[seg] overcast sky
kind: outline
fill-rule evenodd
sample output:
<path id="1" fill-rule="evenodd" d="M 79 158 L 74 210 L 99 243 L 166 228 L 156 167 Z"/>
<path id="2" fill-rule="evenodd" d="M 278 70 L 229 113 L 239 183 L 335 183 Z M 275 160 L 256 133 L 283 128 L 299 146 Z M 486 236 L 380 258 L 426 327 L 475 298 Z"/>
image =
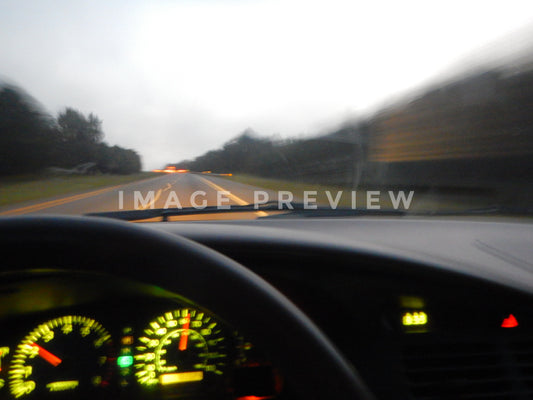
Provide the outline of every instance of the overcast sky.
<path id="1" fill-rule="evenodd" d="M 102 119 L 107 143 L 134 149 L 141 155 L 145 170 L 159 167 L 167 163 L 197 156 L 222 144 L 249 127 L 263 135 L 297 136 L 315 134 L 353 115 L 360 115 L 422 84 L 437 80 L 457 67 L 475 63 L 497 48 L 499 52 L 512 52 L 526 42 L 526 38 L 500 39 L 533 24 L 533 1 L 400 1 L 286 0 L 96 1 L 0 0 L 0 78 L 19 85 L 33 96 L 53 115 L 68 105 L 85 113 L 93 112 Z"/>

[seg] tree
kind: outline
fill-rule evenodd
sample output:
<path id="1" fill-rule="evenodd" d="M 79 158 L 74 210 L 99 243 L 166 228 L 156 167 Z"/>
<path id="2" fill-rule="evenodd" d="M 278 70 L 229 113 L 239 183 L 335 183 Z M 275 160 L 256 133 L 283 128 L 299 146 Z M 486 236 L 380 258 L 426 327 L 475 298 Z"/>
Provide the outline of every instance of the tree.
<path id="1" fill-rule="evenodd" d="M 96 161 L 100 170 L 105 173 L 123 174 L 127 174 L 139 172 L 141 169 L 141 163 L 139 155 L 134 151 L 129 149 L 125 149 L 118 146 L 111 147 L 104 143 L 99 143 Z"/>
<path id="2" fill-rule="evenodd" d="M 0 86 L 0 175 L 7 175 L 21 173 L 34 172 L 46 166 L 50 161 L 55 140 L 54 120 L 44 112 L 35 100 L 18 88 L 10 85 Z"/>
<path id="3" fill-rule="evenodd" d="M 74 166 L 82 163 L 95 161 L 99 149 L 98 144 L 100 144 L 103 138 L 102 123 L 100 119 L 91 113 L 86 117 L 80 112 L 72 108 L 66 108 L 64 111 L 59 113 L 57 120 L 59 138 L 58 153 L 56 159 L 62 160 L 64 165 L 69 166 Z"/>
<path id="4" fill-rule="evenodd" d="M 87 118 L 80 112 L 72 108 L 67 107 L 64 112 L 59 113 L 57 120 L 60 136 L 66 141 L 76 141 L 85 144 L 96 144 L 101 142 L 104 136 L 102 129 L 102 122 L 98 117 L 91 113 L 89 114 Z"/>

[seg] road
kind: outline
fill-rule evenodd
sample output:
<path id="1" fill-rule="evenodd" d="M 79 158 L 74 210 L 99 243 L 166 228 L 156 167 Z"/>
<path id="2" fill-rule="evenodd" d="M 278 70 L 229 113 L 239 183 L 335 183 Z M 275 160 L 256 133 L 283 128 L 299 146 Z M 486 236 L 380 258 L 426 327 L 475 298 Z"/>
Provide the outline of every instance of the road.
<path id="1" fill-rule="evenodd" d="M 199 207 L 205 205 L 209 206 L 226 205 L 241 205 L 254 203 L 254 191 L 265 191 L 263 189 L 243 184 L 210 174 L 176 173 L 118 186 L 104 188 L 88 192 L 7 207 L 0 210 L 0 215 L 47 214 L 54 214 L 79 215 L 88 213 L 151 208 Z M 252 218 L 267 215 L 261 212 L 232 214 L 232 218 Z M 229 218 L 227 214 L 205 215 L 209 219 L 224 219 Z M 276 192 L 266 191 L 269 195 L 271 201 L 276 199 Z M 204 219 L 199 215 L 193 215 L 183 219 Z M 223 194 L 224 190 L 230 194 Z"/>

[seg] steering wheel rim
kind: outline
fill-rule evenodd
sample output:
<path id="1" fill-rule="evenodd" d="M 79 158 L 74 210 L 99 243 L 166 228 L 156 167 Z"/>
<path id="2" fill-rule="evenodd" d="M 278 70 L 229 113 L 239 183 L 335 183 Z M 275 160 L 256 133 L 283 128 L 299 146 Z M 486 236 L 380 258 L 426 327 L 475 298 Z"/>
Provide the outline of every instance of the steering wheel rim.
<path id="1" fill-rule="evenodd" d="M 0 274 L 27 269 L 56 268 L 78 271 L 99 272 L 158 286 L 194 301 L 242 330 L 269 354 L 297 392 L 308 399 L 373 399 L 372 395 L 354 369 L 311 320 L 307 317 L 283 295 L 257 275 L 220 253 L 182 237 L 129 223 L 97 218 L 76 217 L 27 216 L 0 219 L 0 247 L 4 262 L 0 263 Z M 265 315 L 270 323 L 267 328 Z"/>

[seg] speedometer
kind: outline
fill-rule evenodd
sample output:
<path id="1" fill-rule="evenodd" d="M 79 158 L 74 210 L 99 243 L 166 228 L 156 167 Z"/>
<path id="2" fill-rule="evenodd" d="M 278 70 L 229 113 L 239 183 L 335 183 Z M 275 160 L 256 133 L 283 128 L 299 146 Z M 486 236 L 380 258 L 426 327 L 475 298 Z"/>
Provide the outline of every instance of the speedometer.
<path id="1" fill-rule="evenodd" d="M 50 320 L 39 325 L 26 336 L 16 348 L 8 371 L 9 387 L 10 392 L 15 398 L 26 397 L 44 398 L 58 392 L 77 392 L 89 395 L 95 390 L 108 384 L 111 336 L 96 320 L 86 317 L 69 315 Z"/>
<path id="2" fill-rule="evenodd" d="M 207 314 L 195 309 L 184 308 L 167 312 L 151 321 L 144 330 L 144 335 L 139 337 L 136 348 L 135 363 L 137 381 L 142 385 L 147 386 L 162 385 L 162 386 L 201 381 L 210 376 L 222 375 L 226 364 L 227 354 L 224 334 L 221 325 Z"/>

